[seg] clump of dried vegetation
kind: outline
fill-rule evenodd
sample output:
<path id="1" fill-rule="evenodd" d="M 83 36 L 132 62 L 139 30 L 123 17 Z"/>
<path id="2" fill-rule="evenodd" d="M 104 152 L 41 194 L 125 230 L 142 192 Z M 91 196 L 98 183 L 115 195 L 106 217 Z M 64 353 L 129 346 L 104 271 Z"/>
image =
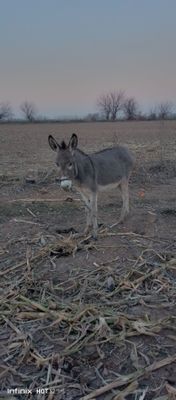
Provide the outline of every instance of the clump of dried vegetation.
<path id="1" fill-rule="evenodd" d="M 30 241 L 25 242 L 25 252 L 20 260 L 8 263 L 11 242 L 7 243 L 0 250 L 3 263 L 0 272 L 1 285 L 0 296 L 0 336 L 1 346 L 0 353 L 1 363 L 0 367 L 1 397 L 6 396 L 8 388 L 25 387 L 33 391 L 33 399 L 80 399 L 84 400 L 99 399 L 118 400 L 132 398 L 140 400 L 151 398 L 161 400 L 174 399 L 176 394 L 176 383 L 175 374 L 168 370 L 168 378 L 161 374 L 159 384 L 155 373 L 167 366 L 172 368 L 176 366 L 175 336 L 176 328 L 175 303 L 176 299 L 175 285 L 176 267 L 175 243 L 153 239 L 130 232 L 122 233 L 100 229 L 100 241 L 94 243 L 88 238 L 76 238 L 71 234 L 66 237 L 59 235 L 55 236 L 42 234 L 36 236 Z M 125 259 L 126 268 L 120 264 L 118 256 L 106 262 L 94 263 L 92 269 L 86 259 L 81 271 L 76 266 L 76 258 L 79 251 L 89 255 L 90 250 L 102 251 L 101 237 L 115 236 L 123 242 L 128 240 L 141 247 L 141 254 L 135 259 Z M 75 257 L 75 263 L 65 280 L 61 279 L 54 280 L 54 273 L 47 279 L 42 276 L 42 270 L 47 261 L 56 272 L 56 262 L 66 257 Z M 36 393 L 36 388 L 51 389 L 50 393 L 41 394 Z M 152 311 L 159 312 L 159 316 L 152 317 Z M 156 388 L 152 386 L 156 378 Z M 25 398 L 19 395 L 15 398 Z"/>

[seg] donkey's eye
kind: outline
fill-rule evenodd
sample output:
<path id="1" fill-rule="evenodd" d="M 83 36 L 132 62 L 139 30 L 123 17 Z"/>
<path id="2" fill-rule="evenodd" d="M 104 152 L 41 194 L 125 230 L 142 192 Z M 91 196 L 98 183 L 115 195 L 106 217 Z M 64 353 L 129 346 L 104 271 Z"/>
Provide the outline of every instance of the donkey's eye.
<path id="1" fill-rule="evenodd" d="M 73 166 L 74 165 L 70 162 L 71 163 L 67 163 L 69 164 L 67 165 L 70 170 Z"/>

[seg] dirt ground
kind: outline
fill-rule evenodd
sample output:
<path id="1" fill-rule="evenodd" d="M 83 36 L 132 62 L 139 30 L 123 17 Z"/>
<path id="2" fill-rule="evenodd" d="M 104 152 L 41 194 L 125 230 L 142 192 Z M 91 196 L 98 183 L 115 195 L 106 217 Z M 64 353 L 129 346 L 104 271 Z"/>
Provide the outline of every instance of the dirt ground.
<path id="1" fill-rule="evenodd" d="M 0 279 L 0 398 L 4 398 L 11 392 L 10 398 L 18 399 L 79 400 L 155 399 L 163 400 L 176 398 L 176 346 L 176 156 L 176 121 L 164 122 L 138 122 L 59 124 L 0 124 Z M 111 229 L 110 227 L 119 217 L 121 205 L 120 193 L 115 190 L 101 194 L 98 201 L 99 229 L 98 241 L 94 241 L 88 237 L 74 238 L 74 231 L 83 232 L 85 221 L 84 210 L 78 194 L 61 190 L 57 181 L 57 170 L 54 163 L 55 154 L 50 150 L 47 141 L 48 134 L 53 134 L 58 139 L 68 138 L 74 131 L 79 135 L 79 147 L 86 151 L 96 150 L 119 143 L 126 144 L 136 156 L 136 165 L 130 181 L 130 215 L 124 223 Z"/>

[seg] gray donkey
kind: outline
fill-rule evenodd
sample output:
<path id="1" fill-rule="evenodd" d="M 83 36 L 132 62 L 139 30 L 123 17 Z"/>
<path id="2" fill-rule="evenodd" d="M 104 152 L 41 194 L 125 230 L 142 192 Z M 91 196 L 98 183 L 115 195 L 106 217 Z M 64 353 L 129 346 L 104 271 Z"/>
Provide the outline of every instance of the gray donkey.
<path id="1" fill-rule="evenodd" d="M 56 161 L 60 173 L 61 187 L 66 188 L 70 182 L 73 183 L 76 188 L 80 193 L 85 204 L 87 219 L 85 233 L 88 233 L 90 227 L 93 227 L 93 238 L 97 239 L 97 195 L 98 191 L 109 189 L 120 186 L 123 203 L 120 219 L 117 223 L 122 222 L 124 218 L 129 212 L 129 190 L 128 192 L 129 179 L 134 163 L 134 158 L 126 148 L 119 145 L 115 147 L 105 149 L 94 153 L 88 154 L 85 153 L 78 148 L 78 138 L 76 134 L 72 134 L 68 146 L 63 140 L 59 145 L 52 135 L 49 135 L 48 140 L 51 149 L 57 152 Z"/>

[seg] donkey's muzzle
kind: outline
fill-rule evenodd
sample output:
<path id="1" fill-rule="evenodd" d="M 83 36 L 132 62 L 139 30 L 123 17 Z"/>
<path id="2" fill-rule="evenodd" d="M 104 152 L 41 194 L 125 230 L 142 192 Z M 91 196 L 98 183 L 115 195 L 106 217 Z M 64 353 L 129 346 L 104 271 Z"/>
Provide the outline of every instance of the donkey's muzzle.
<path id="1" fill-rule="evenodd" d="M 72 181 L 64 177 L 60 179 L 60 185 L 62 189 L 66 190 L 70 190 L 72 187 Z"/>

